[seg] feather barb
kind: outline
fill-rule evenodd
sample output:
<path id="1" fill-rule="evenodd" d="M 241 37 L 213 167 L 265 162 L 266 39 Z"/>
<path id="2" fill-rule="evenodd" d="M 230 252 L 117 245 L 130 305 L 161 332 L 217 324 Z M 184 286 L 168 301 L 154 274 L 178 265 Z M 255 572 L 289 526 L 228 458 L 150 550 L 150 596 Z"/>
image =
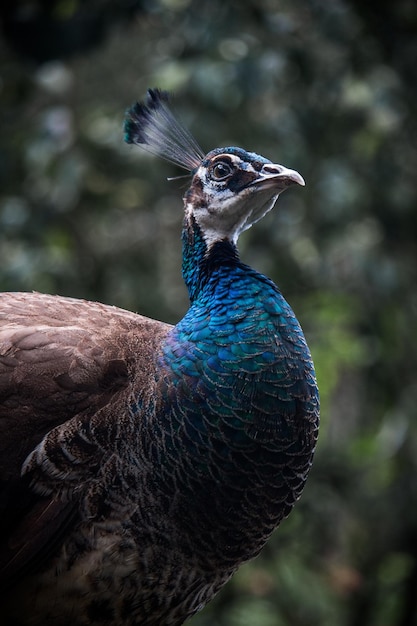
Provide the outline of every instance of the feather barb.
<path id="1" fill-rule="evenodd" d="M 204 157 L 204 153 L 191 134 L 175 117 L 169 107 L 170 97 L 168 92 L 157 89 L 149 89 L 145 102 L 137 102 L 127 111 L 124 125 L 125 139 L 127 143 L 139 145 L 149 152 L 181 167 L 192 172 L 201 162 Z"/>

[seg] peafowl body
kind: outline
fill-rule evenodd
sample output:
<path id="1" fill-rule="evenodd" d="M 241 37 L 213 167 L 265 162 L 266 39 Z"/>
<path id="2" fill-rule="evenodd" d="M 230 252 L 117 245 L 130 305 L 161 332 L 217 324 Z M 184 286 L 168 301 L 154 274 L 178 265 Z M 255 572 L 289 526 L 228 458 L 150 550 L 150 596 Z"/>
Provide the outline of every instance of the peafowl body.
<path id="1" fill-rule="evenodd" d="M 272 208 L 279 194 L 291 184 L 304 184 L 300 174 L 238 148 L 216 149 L 205 156 L 169 112 L 166 94 L 154 89 L 144 105 L 137 104 L 127 113 L 126 141 L 136 143 L 192 171 L 191 185 L 184 199 L 183 274 L 190 296 L 190 309 L 175 327 L 109 306 L 48 295 L 7 293 L 0 296 L 0 456 L 2 545 L 0 555 L 5 625 L 36 625 L 178 626 L 202 608 L 232 575 L 239 565 L 258 553 L 274 529 L 290 511 L 302 491 L 311 464 L 318 431 L 318 394 L 311 357 L 299 323 L 275 284 L 240 261 L 236 246 L 238 236 Z"/>

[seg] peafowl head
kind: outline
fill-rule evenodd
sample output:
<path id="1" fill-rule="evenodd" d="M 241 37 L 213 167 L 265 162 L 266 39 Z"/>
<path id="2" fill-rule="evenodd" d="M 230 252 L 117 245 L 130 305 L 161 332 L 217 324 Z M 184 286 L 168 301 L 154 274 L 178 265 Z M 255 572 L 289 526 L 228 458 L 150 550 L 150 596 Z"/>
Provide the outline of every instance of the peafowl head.
<path id="1" fill-rule="evenodd" d="M 240 233 L 249 228 L 272 209 L 280 193 L 294 184 L 305 185 L 304 180 L 298 172 L 275 163 L 257 154 L 236 147 L 216 148 L 205 155 L 192 136 L 176 119 L 169 108 L 169 94 L 157 89 L 148 90 L 147 98 L 144 103 L 137 103 L 127 111 L 125 123 L 125 142 L 140 145 L 147 150 L 189 171 L 192 177 L 191 184 L 184 197 L 186 218 L 195 221 L 203 234 L 208 250 L 215 242 L 226 239 L 236 245 Z"/>

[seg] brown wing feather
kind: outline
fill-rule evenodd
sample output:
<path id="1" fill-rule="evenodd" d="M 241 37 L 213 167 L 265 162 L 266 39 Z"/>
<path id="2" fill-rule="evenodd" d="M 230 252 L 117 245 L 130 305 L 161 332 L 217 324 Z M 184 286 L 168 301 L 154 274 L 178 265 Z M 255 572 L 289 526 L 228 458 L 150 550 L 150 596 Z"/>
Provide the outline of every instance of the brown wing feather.
<path id="1" fill-rule="evenodd" d="M 146 376 L 146 364 L 152 359 L 158 344 L 171 327 L 114 307 L 80 300 L 39 294 L 19 293 L 2 293 L 0 297 L 0 539 L 7 541 L 0 548 L 0 569 L 6 577 L 16 574 L 36 560 L 40 562 L 43 553 L 58 540 L 66 526 L 74 517 L 74 505 L 53 496 L 42 498 L 29 488 L 27 479 L 21 476 L 22 465 L 27 457 L 51 429 L 78 416 L 94 416 L 98 411 L 106 417 L 106 408 L 116 405 L 123 406 L 132 392 L 149 383 Z"/>

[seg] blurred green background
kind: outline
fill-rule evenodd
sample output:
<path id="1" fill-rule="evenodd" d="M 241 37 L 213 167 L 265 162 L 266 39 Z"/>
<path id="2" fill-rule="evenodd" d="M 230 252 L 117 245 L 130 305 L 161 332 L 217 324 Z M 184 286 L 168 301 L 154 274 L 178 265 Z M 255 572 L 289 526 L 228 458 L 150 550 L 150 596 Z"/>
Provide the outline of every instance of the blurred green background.
<path id="1" fill-rule="evenodd" d="M 187 295 L 180 276 L 180 236 L 184 182 L 165 180 L 182 172 L 122 142 L 123 111 L 152 85 L 176 92 L 176 110 L 205 150 L 224 145 L 239 145 L 302 172 L 308 186 L 291 190 L 281 197 L 277 208 L 240 239 L 242 259 L 276 280 L 292 305 L 303 326 L 315 360 L 322 400 L 322 426 L 314 467 L 300 503 L 256 560 L 243 567 L 217 599 L 189 623 L 195 626 L 411 626 L 417 624 L 417 322 L 417 3 L 413 0 L 366 2 L 359 0 L 225 0 L 22 1 L 4 0 L 1 7 L 0 76 L 0 289 L 41 291 L 99 300 L 175 323 L 187 309 Z"/>

